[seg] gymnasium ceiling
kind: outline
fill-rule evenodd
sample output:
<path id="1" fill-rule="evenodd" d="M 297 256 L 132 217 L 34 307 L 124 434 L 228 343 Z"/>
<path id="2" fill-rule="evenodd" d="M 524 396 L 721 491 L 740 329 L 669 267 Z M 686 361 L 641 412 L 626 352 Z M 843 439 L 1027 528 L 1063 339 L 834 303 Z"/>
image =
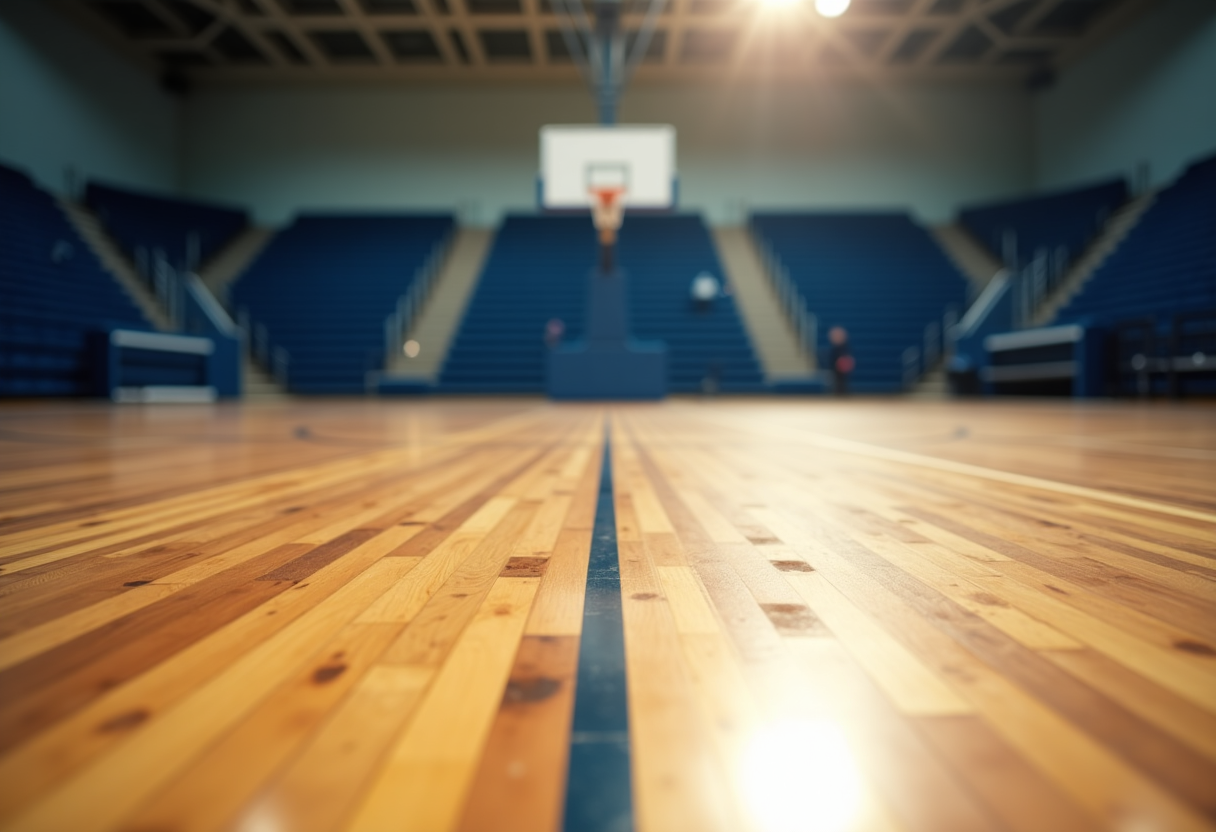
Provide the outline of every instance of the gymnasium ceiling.
<path id="1" fill-rule="evenodd" d="M 56 0 L 65 12 L 172 84 L 253 83 L 262 81 L 495 80 L 546 82 L 577 79 L 550 0 Z M 819 17 L 808 0 L 778 9 L 759 0 L 668 0 L 636 80 L 691 80 L 749 76 L 802 78 L 845 75 L 883 79 L 905 77 L 1040 81 L 1116 30 L 1130 25 L 1152 0 L 855 0 L 839 19 Z M 626 0 L 625 30 L 638 30 L 646 0 Z"/>

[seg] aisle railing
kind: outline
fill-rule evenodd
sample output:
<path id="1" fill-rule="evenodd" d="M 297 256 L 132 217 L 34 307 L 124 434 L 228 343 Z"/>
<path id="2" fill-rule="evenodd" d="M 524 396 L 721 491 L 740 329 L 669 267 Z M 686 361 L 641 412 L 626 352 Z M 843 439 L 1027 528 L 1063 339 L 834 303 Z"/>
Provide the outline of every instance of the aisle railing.
<path id="1" fill-rule="evenodd" d="M 770 245 L 758 234 L 753 226 L 749 226 L 749 232 L 760 255 L 765 273 L 772 283 L 782 311 L 794 330 L 795 337 L 812 367 L 818 369 L 817 352 L 819 333 L 818 317 L 808 309 L 807 303 L 790 276 L 788 270 Z"/>
<path id="2" fill-rule="evenodd" d="M 384 321 L 384 367 L 396 357 L 415 325 L 433 291 L 436 281 L 456 236 L 454 230 L 436 244 L 427 259 L 418 270 L 408 290 L 398 298 L 396 308 Z"/>

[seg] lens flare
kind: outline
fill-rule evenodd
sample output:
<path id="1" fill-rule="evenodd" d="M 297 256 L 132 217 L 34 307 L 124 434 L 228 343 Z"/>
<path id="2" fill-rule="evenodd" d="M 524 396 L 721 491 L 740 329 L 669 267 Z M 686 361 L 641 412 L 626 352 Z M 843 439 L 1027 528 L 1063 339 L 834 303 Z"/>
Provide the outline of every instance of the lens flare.
<path id="1" fill-rule="evenodd" d="M 844 733 L 836 723 L 827 720 L 781 722 L 762 729 L 749 742 L 741 760 L 740 781 L 745 804 L 762 832 L 843 832 L 851 826 L 860 808 L 861 784 L 857 766 Z"/>
<path id="2" fill-rule="evenodd" d="M 403 349 L 404 354 L 409 358 L 414 358 L 418 356 L 420 352 L 420 345 L 418 341 L 412 339 L 405 342 Z"/>
<path id="3" fill-rule="evenodd" d="M 815 7 L 819 14 L 825 17 L 832 18 L 838 17 L 846 11 L 850 4 L 850 0 L 815 0 Z"/>

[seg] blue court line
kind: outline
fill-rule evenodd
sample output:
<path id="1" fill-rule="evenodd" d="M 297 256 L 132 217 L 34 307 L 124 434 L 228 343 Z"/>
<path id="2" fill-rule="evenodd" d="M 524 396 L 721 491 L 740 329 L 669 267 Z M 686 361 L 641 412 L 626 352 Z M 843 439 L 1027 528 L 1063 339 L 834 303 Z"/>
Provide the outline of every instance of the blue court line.
<path id="1" fill-rule="evenodd" d="M 566 832 L 630 832 L 634 829 L 632 805 L 631 763 L 621 591 L 612 483 L 610 438 L 606 435 L 589 562 L 576 687 L 563 827 Z"/>

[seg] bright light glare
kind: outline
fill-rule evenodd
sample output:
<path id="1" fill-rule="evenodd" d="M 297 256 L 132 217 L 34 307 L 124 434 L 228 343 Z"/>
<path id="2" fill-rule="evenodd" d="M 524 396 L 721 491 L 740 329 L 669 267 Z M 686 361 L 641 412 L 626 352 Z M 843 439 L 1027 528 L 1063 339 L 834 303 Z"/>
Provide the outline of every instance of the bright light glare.
<path id="1" fill-rule="evenodd" d="M 815 0 L 815 7 L 819 14 L 825 17 L 831 18 L 838 17 L 846 11 L 850 4 L 850 0 Z"/>
<path id="2" fill-rule="evenodd" d="M 420 343 L 412 339 L 405 342 L 403 346 L 403 351 L 406 356 L 410 358 L 414 358 L 418 356 L 420 352 Z"/>
<path id="3" fill-rule="evenodd" d="M 285 826 L 274 805 L 264 800 L 260 800 L 251 811 L 247 811 L 238 821 L 236 825 L 237 832 L 283 832 Z"/>
<path id="4" fill-rule="evenodd" d="M 857 766 L 844 733 L 836 723 L 826 720 L 781 722 L 762 729 L 748 743 L 741 762 L 740 779 L 745 804 L 763 832 L 844 832 L 856 817 L 861 799 L 861 787 Z"/>

